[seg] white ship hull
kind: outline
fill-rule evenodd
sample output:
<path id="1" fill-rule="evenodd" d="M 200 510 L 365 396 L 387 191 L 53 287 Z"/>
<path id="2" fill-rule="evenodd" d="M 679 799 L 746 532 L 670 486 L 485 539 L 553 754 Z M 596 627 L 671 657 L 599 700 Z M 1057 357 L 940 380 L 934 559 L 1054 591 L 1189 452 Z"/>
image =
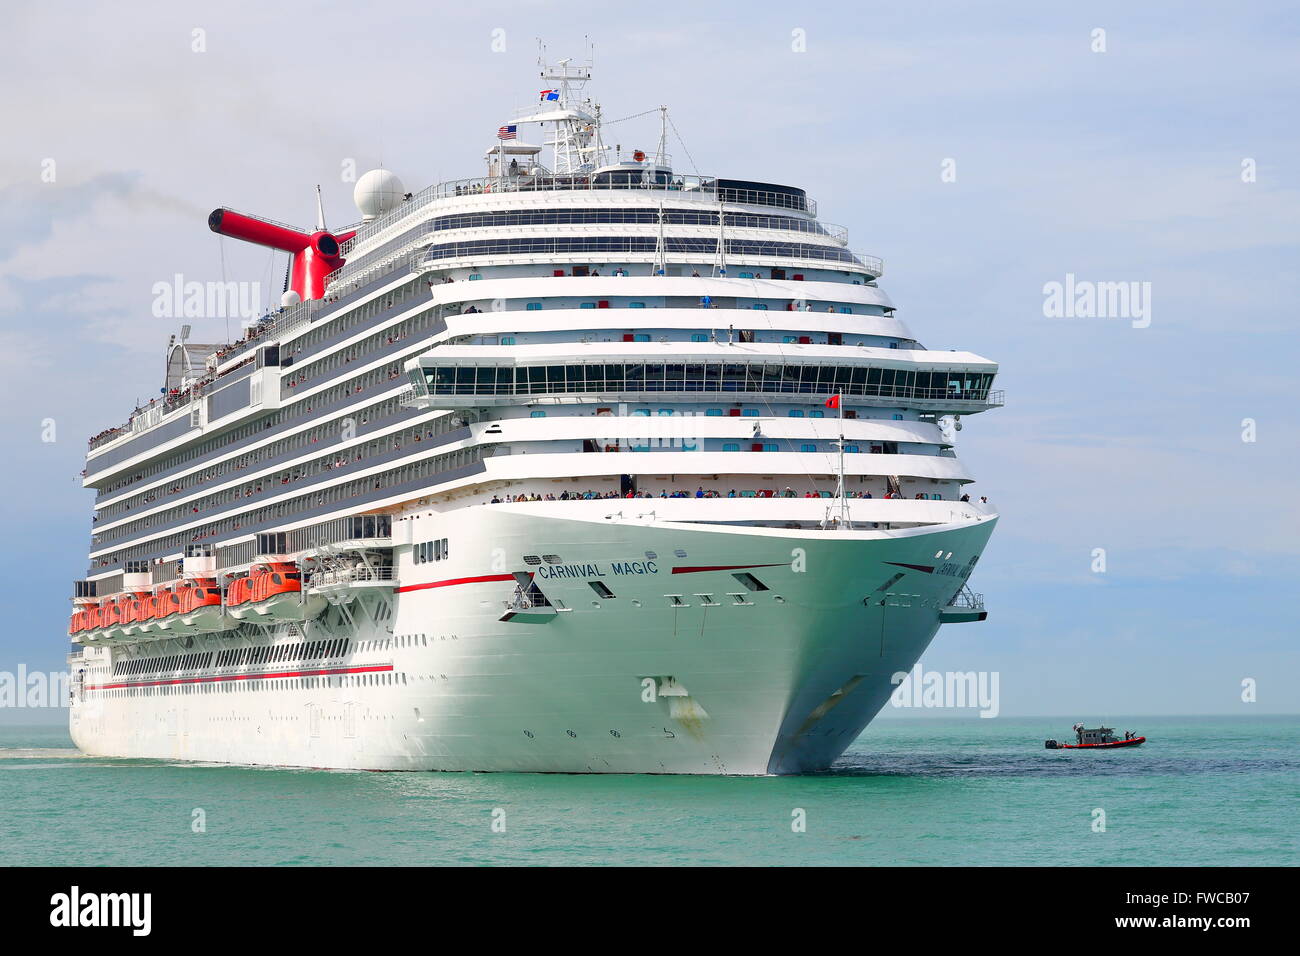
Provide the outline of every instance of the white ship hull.
<path id="1" fill-rule="evenodd" d="M 282 623 L 200 636 L 174 652 L 217 651 L 275 640 L 351 640 L 345 655 L 303 663 L 206 668 L 142 677 L 112 674 L 125 650 L 93 646 L 71 666 L 76 682 L 69 726 L 76 746 L 91 755 L 366 770 L 759 774 L 822 771 L 840 755 L 889 699 L 893 674 L 910 671 L 937 631 L 946 605 L 964 582 L 996 523 L 996 517 L 890 532 L 822 532 L 552 517 L 537 503 L 462 509 L 409 521 L 414 541 L 437 534 L 462 543 L 448 561 L 401 565 L 397 590 L 359 591 L 307 624 Z M 553 606 L 506 616 L 519 571 L 530 571 Z M 751 572 L 767 589 L 751 592 L 734 575 Z M 557 555 L 562 563 L 524 564 L 523 555 Z M 588 581 L 600 580 L 615 596 L 600 597 Z"/>

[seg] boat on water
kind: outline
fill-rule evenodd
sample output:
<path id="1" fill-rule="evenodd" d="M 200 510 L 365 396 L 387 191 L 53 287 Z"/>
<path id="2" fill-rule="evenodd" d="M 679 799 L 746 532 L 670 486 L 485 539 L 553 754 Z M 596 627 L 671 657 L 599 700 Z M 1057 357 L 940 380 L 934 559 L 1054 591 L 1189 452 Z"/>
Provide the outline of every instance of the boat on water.
<path id="1" fill-rule="evenodd" d="M 1122 738 L 1115 737 L 1113 728 L 1103 726 L 1093 729 L 1085 728 L 1082 723 L 1076 723 L 1072 728 L 1076 734 L 1076 743 L 1066 743 L 1051 739 L 1045 741 L 1045 749 L 1107 749 L 1138 746 L 1146 741 L 1145 736 L 1139 736 L 1127 730 Z"/>
<path id="2" fill-rule="evenodd" d="M 779 774 L 825 770 L 868 725 L 944 624 L 982 622 L 988 612 L 968 583 L 999 518 L 955 450 L 962 423 L 1004 404 L 996 362 L 971 352 L 924 347 L 881 285 L 882 260 L 851 249 L 846 228 L 823 220 L 802 186 L 679 172 L 665 149 L 671 122 L 661 108 L 656 151 L 605 145 L 599 105 L 589 96 L 590 64 L 541 64 L 537 99 L 496 129 L 480 173 L 411 192 L 386 168 L 362 174 L 353 190 L 360 222 L 330 230 L 318 195 L 315 228 L 295 228 L 220 206 L 207 218 L 210 231 L 285 255 L 287 289 L 240 341 L 200 344 L 185 325 L 170 341 L 159 396 L 89 441 L 83 484 L 97 495 L 87 575 L 72 585 L 69 733 L 85 754 L 374 770 Z"/>

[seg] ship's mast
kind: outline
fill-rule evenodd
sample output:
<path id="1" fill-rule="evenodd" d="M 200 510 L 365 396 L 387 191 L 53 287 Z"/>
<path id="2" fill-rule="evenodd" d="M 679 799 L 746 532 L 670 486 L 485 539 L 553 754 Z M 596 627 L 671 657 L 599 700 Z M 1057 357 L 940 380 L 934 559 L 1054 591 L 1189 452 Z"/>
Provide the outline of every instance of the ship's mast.
<path id="1" fill-rule="evenodd" d="M 569 58 L 560 59 L 553 65 L 545 63 L 544 48 L 539 58 L 539 75 L 542 83 L 537 106 L 523 111 L 516 119 L 516 123 L 553 124 L 551 137 L 544 142 L 554 150 L 553 171 L 557 174 L 577 174 L 591 171 L 604 163 L 604 148 L 600 134 L 600 107 L 582 94 L 592 70 L 590 57 L 585 65 L 575 66 Z"/>

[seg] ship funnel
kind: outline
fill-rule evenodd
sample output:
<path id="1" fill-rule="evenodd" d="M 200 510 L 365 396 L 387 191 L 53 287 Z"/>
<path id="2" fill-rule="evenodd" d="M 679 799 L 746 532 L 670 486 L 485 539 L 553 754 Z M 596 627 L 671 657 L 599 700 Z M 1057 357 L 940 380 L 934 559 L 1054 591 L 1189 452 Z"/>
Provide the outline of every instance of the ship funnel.
<path id="1" fill-rule="evenodd" d="M 345 261 L 341 256 L 341 243 L 355 236 L 354 231 L 336 235 L 323 229 L 309 232 L 269 220 L 247 215 L 222 207 L 213 211 L 208 218 L 209 229 L 217 234 L 286 252 L 292 256 L 289 288 L 302 299 L 320 299 L 324 294 L 326 276 L 343 265 Z"/>

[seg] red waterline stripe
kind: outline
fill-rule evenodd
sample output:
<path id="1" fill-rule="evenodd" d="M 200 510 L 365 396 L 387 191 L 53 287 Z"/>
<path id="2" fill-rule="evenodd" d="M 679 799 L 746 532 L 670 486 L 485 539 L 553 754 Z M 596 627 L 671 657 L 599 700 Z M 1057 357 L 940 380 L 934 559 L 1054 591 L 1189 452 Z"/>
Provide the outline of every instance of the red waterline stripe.
<path id="1" fill-rule="evenodd" d="M 514 580 L 513 574 L 504 574 L 484 575 L 444 580 L 398 587 L 396 591 L 401 593 L 418 590 L 444 587 L 472 583 L 476 583 Z"/>
<path id="2" fill-rule="evenodd" d="M 785 566 L 785 563 L 777 564 L 738 565 L 728 566 L 685 566 L 672 568 L 672 574 L 705 572 L 712 571 L 725 571 L 767 567 Z"/>
<path id="3" fill-rule="evenodd" d="M 177 685 L 182 684 L 212 683 L 245 680 L 316 676 L 328 676 L 363 673 L 388 672 L 394 669 L 392 664 L 347 668 L 334 668 L 228 675 L 219 675 L 210 677 L 184 678 L 145 682 L 126 682 L 111 684 L 87 685 L 86 690 L 113 689 Z"/>

